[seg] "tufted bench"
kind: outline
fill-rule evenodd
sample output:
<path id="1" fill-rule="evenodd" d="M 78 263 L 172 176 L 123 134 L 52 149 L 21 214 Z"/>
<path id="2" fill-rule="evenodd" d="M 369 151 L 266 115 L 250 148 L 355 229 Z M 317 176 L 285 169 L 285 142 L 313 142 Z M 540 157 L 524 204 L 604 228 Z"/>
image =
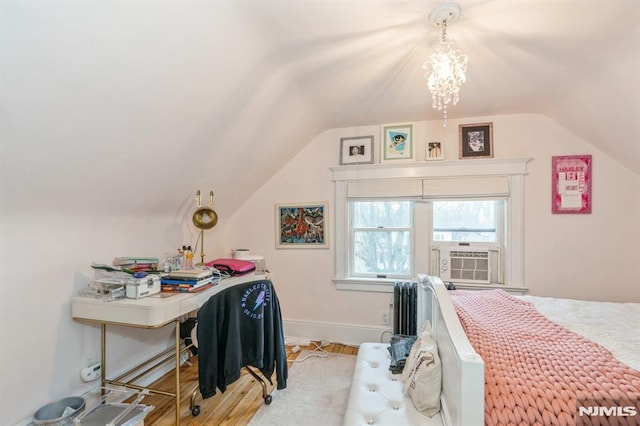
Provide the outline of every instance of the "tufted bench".
<path id="1" fill-rule="evenodd" d="M 388 344 L 380 343 L 363 343 L 359 349 L 347 407 L 344 419 L 344 426 L 367 425 L 443 425 L 440 415 L 436 415 L 430 418 L 416 410 L 410 398 L 403 394 L 403 385 L 400 374 L 394 375 L 389 370 L 391 359 L 388 349 Z"/>

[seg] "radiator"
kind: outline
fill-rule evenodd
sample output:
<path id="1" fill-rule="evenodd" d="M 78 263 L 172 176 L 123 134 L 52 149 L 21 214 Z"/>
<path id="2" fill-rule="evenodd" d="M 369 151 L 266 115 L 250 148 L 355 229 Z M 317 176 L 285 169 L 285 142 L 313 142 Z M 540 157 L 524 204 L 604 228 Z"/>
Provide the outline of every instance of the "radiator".
<path id="1" fill-rule="evenodd" d="M 393 334 L 417 335 L 417 286 L 415 282 L 396 282 L 394 285 L 394 297 L 393 320 Z"/>

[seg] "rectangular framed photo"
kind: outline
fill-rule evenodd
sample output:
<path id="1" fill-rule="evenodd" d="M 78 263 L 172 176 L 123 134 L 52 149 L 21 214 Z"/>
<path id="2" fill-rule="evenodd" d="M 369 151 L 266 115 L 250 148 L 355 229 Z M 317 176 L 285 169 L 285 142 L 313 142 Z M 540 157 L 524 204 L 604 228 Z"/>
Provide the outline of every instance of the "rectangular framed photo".
<path id="1" fill-rule="evenodd" d="M 592 155 L 572 155 L 568 156 L 552 156 L 552 214 L 587 214 L 591 213 L 592 197 Z"/>
<path id="2" fill-rule="evenodd" d="M 361 136 L 357 137 L 349 137 L 341 138 L 340 159 L 340 165 L 359 164 L 369 164 L 373 163 L 373 148 L 374 136 Z"/>
<path id="3" fill-rule="evenodd" d="M 493 146 L 492 123 L 480 123 L 474 124 L 459 125 L 459 155 L 460 159 L 480 158 L 493 158 Z"/>
<path id="4" fill-rule="evenodd" d="M 413 160 L 414 147 L 412 129 L 413 131 L 413 124 L 398 124 L 396 125 L 383 125 L 382 130 L 380 152 L 381 162 L 401 160 Z"/>
<path id="5" fill-rule="evenodd" d="M 328 202 L 314 202 L 310 203 L 300 203 L 276 204 L 275 211 L 276 241 L 276 249 L 295 248 L 301 249 L 318 248 L 329 248 L 328 239 L 329 234 L 328 229 Z"/>
<path id="6" fill-rule="evenodd" d="M 442 146 L 442 143 L 437 141 L 427 142 L 426 146 L 425 161 L 438 160 L 444 160 L 444 154 Z"/>

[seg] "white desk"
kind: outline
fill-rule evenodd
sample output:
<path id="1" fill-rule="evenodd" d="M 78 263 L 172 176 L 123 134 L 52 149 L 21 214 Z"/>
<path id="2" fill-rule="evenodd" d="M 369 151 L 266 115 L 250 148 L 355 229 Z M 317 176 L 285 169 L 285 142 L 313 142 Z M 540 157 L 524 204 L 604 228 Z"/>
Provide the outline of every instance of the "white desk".
<path id="1" fill-rule="evenodd" d="M 145 390 L 175 398 L 176 425 L 180 425 L 180 337 L 179 326 L 181 317 L 199 309 L 211 296 L 229 287 L 258 280 L 269 279 L 267 274 L 251 274 L 223 279 L 214 287 L 195 293 L 161 293 L 140 299 L 122 299 L 111 302 L 107 302 L 89 297 L 73 297 L 72 302 L 72 316 L 75 320 L 101 323 L 101 358 L 102 386 L 109 384 L 124 386 L 140 390 Z M 106 325 L 114 325 L 150 329 L 160 328 L 172 323 L 175 325 L 175 346 L 134 367 L 120 376 L 110 380 L 106 378 Z M 171 358 L 175 356 L 175 363 L 176 391 L 171 392 L 134 385 L 135 381 Z M 130 377 L 139 370 L 150 365 L 151 366 L 129 381 L 122 381 L 125 377 Z"/>

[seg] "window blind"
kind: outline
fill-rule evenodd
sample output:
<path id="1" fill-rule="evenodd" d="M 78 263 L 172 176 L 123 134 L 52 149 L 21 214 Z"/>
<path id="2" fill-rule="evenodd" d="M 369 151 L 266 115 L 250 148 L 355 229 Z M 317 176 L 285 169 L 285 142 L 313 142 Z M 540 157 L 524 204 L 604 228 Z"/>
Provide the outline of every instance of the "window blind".
<path id="1" fill-rule="evenodd" d="M 454 198 L 457 197 L 505 197 L 509 196 L 509 182 L 507 176 L 499 176 L 479 177 L 470 176 L 462 178 L 447 178 L 423 179 L 423 198 L 428 199 Z"/>
<path id="2" fill-rule="evenodd" d="M 347 186 L 347 198 L 422 198 L 422 183 L 420 179 L 386 179 L 384 180 L 365 180 L 349 182 Z"/>
<path id="3" fill-rule="evenodd" d="M 362 180 L 349 182 L 347 186 L 347 198 L 398 198 L 435 199 L 465 197 L 509 197 L 509 181 L 507 176 L 465 176 L 465 177 L 409 179 Z"/>

